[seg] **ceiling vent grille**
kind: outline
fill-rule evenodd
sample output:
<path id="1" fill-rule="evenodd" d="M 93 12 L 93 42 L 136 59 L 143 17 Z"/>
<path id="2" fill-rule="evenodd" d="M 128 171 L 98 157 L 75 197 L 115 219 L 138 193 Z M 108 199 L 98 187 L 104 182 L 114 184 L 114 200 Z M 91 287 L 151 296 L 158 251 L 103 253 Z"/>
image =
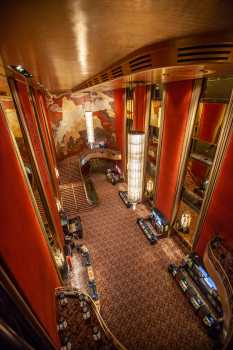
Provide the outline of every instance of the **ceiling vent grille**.
<path id="1" fill-rule="evenodd" d="M 111 72 L 113 79 L 120 77 L 123 75 L 122 67 L 120 65 L 119 67 L 113 68 L 111 71 Z"/>
<path id="2" fill-rule="evenodd" d="M 186 63 L 195 62 L 224 62 L 228 61 L 231 55 L 232 50 L 233 46 L 233 43 L 219 43 L 221 44 L 216 44 L 198 45 L 194 46 L 182 47 L 178 48 L 177 57 L 177 62 L 179 63 L 183 63 L 188 62 Z"/>
<path id="3" fill-rule="evenodd" d="M 145 54 L 129 61 L 130 68 L 131 72 L 135 72 L 143 69 L 147 69 L 152 67 L 152 63 L 151 56 L 150 54 Z"/>
<path id="4" fill-rule="evenodd" d="M 105 73 L 101 74 L 101 75 L 100 79 L 101 77 L 101 82 L 104 82 L 109 80 L 108 73 Z"/>
<path id="5" fill-rule="evenodd" d="M 97 76 L 93 81 L 95 85 L 98 84 L 99 84 L 99 78 Z"/>

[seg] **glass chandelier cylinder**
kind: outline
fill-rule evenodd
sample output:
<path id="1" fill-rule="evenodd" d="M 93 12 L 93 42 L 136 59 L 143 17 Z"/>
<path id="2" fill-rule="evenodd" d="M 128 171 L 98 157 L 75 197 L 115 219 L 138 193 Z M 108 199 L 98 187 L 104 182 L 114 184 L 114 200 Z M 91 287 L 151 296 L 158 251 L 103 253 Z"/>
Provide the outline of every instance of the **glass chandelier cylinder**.
<path id="1" fill-rule="evenodd" d="M 87 132 L 87 136 L 88 142 L 90 145 L 94 144 L 95 140 L 94 135 L 94 130 L 93 117 L 93 113 L 90 111 L 86 111 L 85 114 L 86 126 Z"/>
<path id="2" fill-rule="evenodd" d="M 144 160 L 145 134 L 142 132 L 137 132 L 135 131 L 128 134 L 128 201 L 132 203 L 136 203 L 142 201 L 143 187 L 143 182 Z"/>

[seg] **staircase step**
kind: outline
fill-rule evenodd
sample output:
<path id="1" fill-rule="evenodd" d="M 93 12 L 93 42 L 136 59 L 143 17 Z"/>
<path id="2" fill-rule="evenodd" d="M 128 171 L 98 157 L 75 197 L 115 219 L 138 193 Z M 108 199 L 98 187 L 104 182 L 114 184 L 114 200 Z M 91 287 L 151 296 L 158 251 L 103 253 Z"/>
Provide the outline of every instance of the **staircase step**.
<path id="1" fill-rule="evenodd" d="M 68 216 L 72 215 L 76 212 L 86 211 L 93 207 L 88 203 L 85 192 L 79 165 L 79 160 L 78 156 L 73 156 L 60 162 L 58 166 L 59 170 L 61 184 L 60 187 L 62 205 L 64 209 Z"/>

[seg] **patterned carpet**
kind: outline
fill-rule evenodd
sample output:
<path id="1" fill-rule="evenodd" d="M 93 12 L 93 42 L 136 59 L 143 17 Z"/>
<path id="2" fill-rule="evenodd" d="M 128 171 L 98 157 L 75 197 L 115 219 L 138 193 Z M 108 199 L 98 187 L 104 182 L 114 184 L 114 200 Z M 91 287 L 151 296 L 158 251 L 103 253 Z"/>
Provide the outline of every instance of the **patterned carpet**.
<path id="1" fill-rule="evenodd" d="M 66 328 L 60 329 L 59 334 L 61 342 L 61 345 L 65 346 L 69 342 L 71 343 L 72 349 L 93 350 L 116 350 L 111 338 L 109 339 L 103 331 L 101 327 L 96 313 L 89 298 L 73 288 L 65 287 L 65 288 L 56 288 L 56 300 L 58 320 L 58 324 L 61 324 L 64 319 L 67 323 Z M 68 302 L 64 305 L 61 305 L 60 301 L 65 299 Z M 97 339 L 92 338 L 94 333 L 99 335 Z M 84 314 L 88 314 L 88 318 L 84 320 Z M 64 298 L 59 298 L 62 294 Z"/>
<path id="2" fill-rule="evenodd" d="M 173 239 L 168 238 L 160 240 L 158 244 L 151 246 L 136 224 L 136 219 L 139 214 L 137 210 L 146 214 L 146 210 L 141 206 L 135 211 L 126 208 L 118 196 L 118 187 L 112 185 L 106 181 L 103 175 L 95 175 L 93 179 L 100 201 L 100 205 L 89 212 L 82 213 L 81 217 L 84 231 L 84 241 L 91 253 L 98 290 L 100 294 L 101 314 L 116 337 L 130 350 L 170 349 L 183 350 L 187 349 L 192 350 L 213 349 L 212 340 L 206 335 L 198 318 L 172 278 L 167 271 L 168 264 L 172 262 L 179 262 L 184 255 Z M 80 288 L 80 283 L 76 279 L 80 274 L 72 273 L 72 285 Z M 78 259 L 77 254 L 72 259 Z M 75 265 L 79 262 L 75 261 Z"/>

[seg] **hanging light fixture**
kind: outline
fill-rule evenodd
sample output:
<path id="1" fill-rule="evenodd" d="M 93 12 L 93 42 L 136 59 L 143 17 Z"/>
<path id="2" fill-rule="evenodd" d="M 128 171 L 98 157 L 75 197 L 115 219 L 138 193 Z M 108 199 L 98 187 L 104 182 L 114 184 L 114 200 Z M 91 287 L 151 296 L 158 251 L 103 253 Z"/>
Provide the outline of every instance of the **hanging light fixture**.
<path id="1" fill-rule="evenodd" d="M 87 136 L 87 141 L 91 149 L 92 149 L 95 142 L 94 130 L 93 111 L 93 107 L 92 94 L 89 90 L 88 93 L 87 91 L 88 95 L 85 96 L 84 100 L 83 109 L 85 117 L 86 126 Z"/>
<path id="2" fill-rule="evenodd" d="M 94 130 L 93 115 L 92 111 L 85 111 L 85 115 L 86 125 L 87 135 L 88 143 L 92 149 L 92 147 L 95 141 L 94 134 Z"/>
<path id="3" fill-rule="evenodd" d="M 133 131 L 128 134 L 128 201 L 134 204 L 141 201 L 143 192 L 143 181 L 144 159 L 145 136 L 146 135 L 142 132 Z"/>

